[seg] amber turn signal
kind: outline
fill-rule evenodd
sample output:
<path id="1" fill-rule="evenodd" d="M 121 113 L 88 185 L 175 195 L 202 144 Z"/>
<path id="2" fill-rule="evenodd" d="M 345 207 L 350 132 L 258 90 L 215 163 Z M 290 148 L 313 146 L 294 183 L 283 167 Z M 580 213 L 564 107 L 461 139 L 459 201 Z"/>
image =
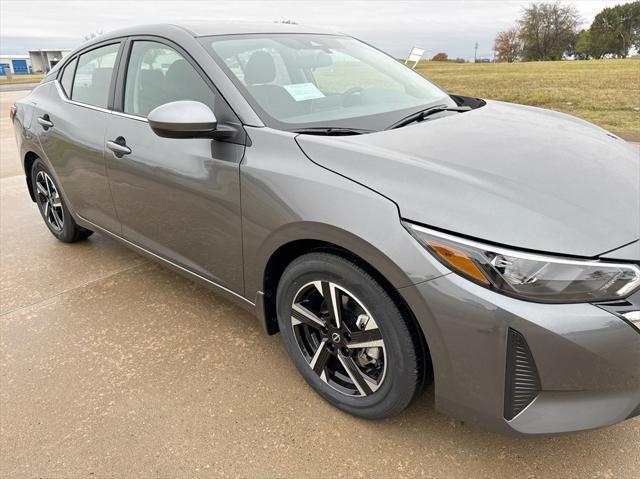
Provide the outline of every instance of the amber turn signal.
<path id="1" fill-rule="evenodd" d="M 437 243 L 433 241 L 427 241 L 429 246 L 443 262 L 459 272 L 485 285 L 489 285 L 490 284 L 487 278 L 473 261 L 463 252 L 457 249 Z"/>

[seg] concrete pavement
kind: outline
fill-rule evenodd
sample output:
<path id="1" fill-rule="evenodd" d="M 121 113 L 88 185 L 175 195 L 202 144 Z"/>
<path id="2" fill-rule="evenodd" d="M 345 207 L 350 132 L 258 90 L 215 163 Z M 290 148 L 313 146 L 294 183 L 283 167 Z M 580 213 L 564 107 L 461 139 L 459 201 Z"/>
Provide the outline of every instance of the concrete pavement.
<path id="1" fill-rule="evenodd" d="M 18 93 L 1 93 L 0 192 L 0 477 L 380 477 L 485 478 L 536 477 L 588 478 L 637 477 L 640 466 L 640 419 L 633 420 L 602 430 L 550 438 L 513 439 L 483 432 L 434 411 L 432 387 L 403 415 L 386 421 L 364 421 L 341 413 L 324 402 L 305 384 L 287 357 L 278 337 L 265 337 L 255 319 L 201 287 L 141 257 L 108 238 L 95 234 L 86 242 L 68 246 L 55 240 L 44 226 L 35 205 L 28 198 L 6 112 Z"/>
<path id="2" fill-rule="evenodd" d="M 33 83 L 0 83 L 0 92 L 21 92 L 31 90 L 37 86 L 38 82 Z"/>

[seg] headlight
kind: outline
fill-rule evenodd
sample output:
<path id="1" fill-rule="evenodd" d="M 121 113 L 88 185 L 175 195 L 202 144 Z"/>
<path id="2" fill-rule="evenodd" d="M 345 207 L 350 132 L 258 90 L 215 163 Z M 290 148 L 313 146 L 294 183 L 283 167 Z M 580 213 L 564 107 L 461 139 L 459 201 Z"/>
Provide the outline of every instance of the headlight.
<path id="1" fill-rule="evenodd" d="M 554 303 L 588 302 L 619 299 L 627 296 L 640 287 L 640 267 L 634 264 L 614 263 L 590 260 L 577 260 L 547 255 L 526 253 L 499 247 L 495 247 L 430 230 L 407 222 L 402 222 L 406 229 L 431 253 L 442 263 L 455 272 L 480 285 L 507 295 L 530 301 Z"/>

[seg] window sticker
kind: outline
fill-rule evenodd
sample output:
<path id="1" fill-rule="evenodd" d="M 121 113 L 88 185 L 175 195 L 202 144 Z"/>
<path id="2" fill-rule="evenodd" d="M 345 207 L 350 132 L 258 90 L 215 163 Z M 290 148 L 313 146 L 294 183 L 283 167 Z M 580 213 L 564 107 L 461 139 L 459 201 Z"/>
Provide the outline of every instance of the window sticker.
<path id="1" fill-rule="evenodd" d="M 322 98 L 326 96 L 313 84 L 309 82 L 310 83 L 299 83 L 295 84 L 283 85 L 283 86 L 296 102 L 308 100 Z"/>

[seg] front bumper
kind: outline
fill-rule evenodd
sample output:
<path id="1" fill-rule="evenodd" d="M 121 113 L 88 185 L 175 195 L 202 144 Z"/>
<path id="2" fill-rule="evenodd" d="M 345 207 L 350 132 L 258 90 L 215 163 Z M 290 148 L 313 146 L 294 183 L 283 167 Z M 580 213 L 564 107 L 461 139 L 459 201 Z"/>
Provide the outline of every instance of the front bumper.
<path id="1" fill-rule="evenodd" d="M 549 434 L 563 433 L 607 426 L 640 414 L 640 331 L 615 313 L 591 304 L 540 304 L 509 298 L 481 287 L 454 274 L 448 275 L 401 289 L 401 293 L 418 319 L 429 345 L 434 369 L 436 404 L 438 410 L 493 431 L 514 435 Z M 507 386 L 513 359 L 507 348 L 510 331 L 515 331 L 523 337 L 533 358 L 539 379 L 539 391 L 514 417 L 506 411 L 512 389 Z M 640 291 L 627 299 L 634 309 L 640 309 Z"/>

